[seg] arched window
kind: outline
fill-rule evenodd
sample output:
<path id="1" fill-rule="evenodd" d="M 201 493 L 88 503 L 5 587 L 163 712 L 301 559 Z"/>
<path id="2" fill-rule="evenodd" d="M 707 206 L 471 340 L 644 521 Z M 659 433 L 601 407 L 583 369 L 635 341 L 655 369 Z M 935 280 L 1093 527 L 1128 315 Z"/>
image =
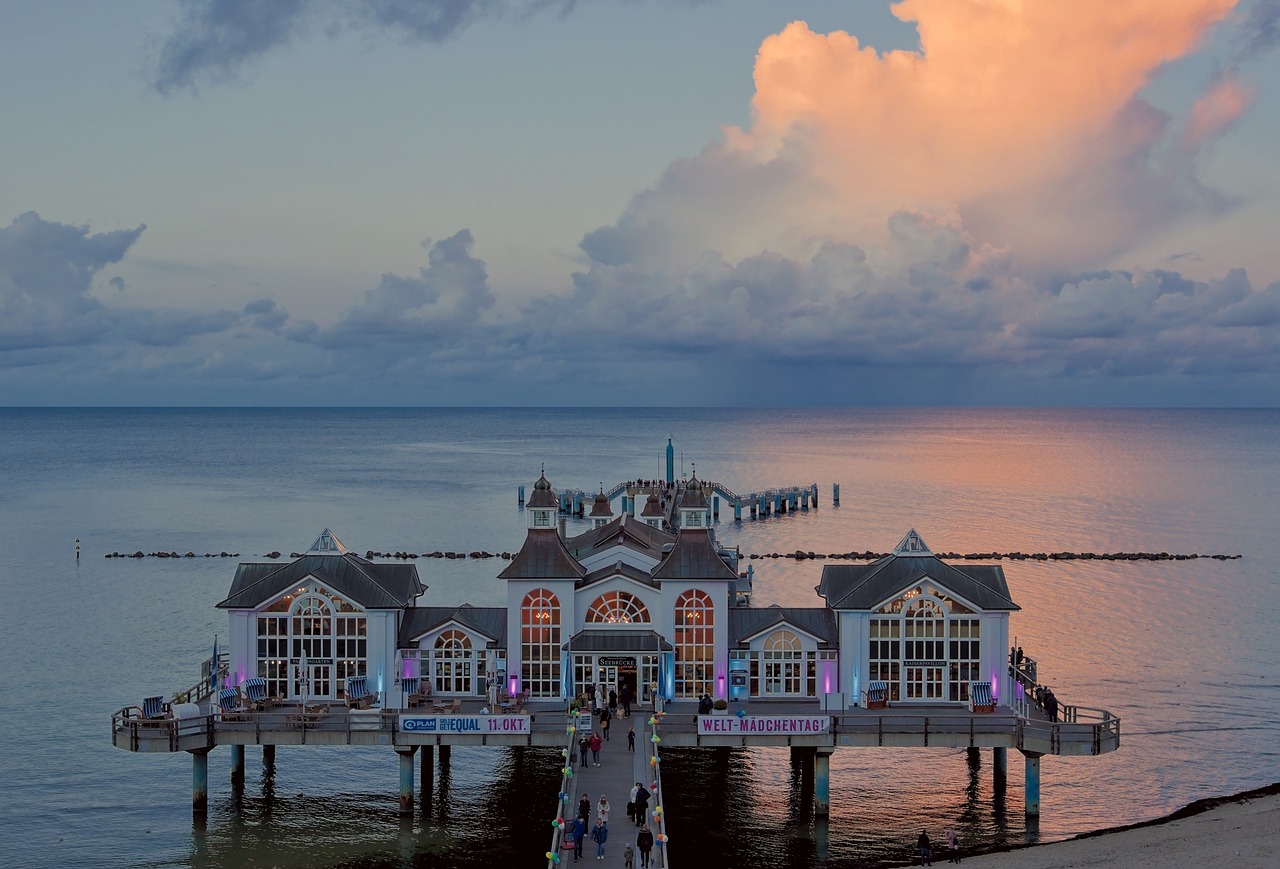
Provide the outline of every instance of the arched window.
<path id="1" fill-rule="evenodd" d="M 674 609 L 675 683 L 675 695 L 679 697 L 697 697 L 703 693 L 711 693 L 714 664 L 714 608 L 710 595 L 697 589 L 684 592 L 677 598 Z"/>
<path id="2" fill-rule="evenodd" d="M 792 631 L 780 629 L 771 634 L 765 639 L 763 653 L 764 675 L 764 695 L 800 695 L 802 691 L 802 670 L 804 654 L 800 640 Z"/>
<path id="3" fill-rule="evenodd" d="M 561 643 L 561 612 L 558 598 L 547 589 L 536 589 L 526 594 L 521 607 L 521 672 L 523 689 L 529 692 L 531 696 L 546 697 L 559 696 L 561 675 L 560 647 Z"/>
<path id="4" fill-rule="evenodd" d="M 589 623 L 609 623 L 646 624 L 651 621 L 648 611 L 643 602 L 632 593 L 625 591 L 610 591 L 599 596 L 588 608 L 585 620 Z"/>
<path id="5" fill-rule="evenodd" d="M 474 687 L 473 683 L 474 665 L 471 639 L 464 632 L 454 629 L 449 629 L 441 633 L 435 642 L 433 651 L 435 691 L 439 693 L 453 693 L 472 694 Z"/>
<path id="6" fill-rule="evenodd" d="M 311 699 L 332 699 L 340 697 L 345 677 L 365 673 L 367 653 L 367 621 L 365 613 L 347 600 L 318 584 L 304 584 L 262 608 L 257 617 L 257 675 L 267 680 L 267 690 L 270 696 L 295 698 L 304 694 Z"/>

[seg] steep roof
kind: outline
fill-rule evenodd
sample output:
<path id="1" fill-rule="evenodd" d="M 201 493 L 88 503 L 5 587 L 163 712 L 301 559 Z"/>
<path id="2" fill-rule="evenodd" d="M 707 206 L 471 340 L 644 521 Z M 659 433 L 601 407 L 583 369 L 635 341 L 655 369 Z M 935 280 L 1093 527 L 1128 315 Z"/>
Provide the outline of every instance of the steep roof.
<path id="1" fill-rule="evenodd" d="M 456 622 L 488 638 L 490 647 L 505 648 L 507 635 L 507 611 L 505 607 L 474 607 L 469 604 L 453 607 L 411 607 L 406 610 L 398 632 L 398 648 L 407 648 L 414 644 L 423 636 L 451 622 Z"/>
<path id="2" fill-rule="evenodd" d="M 530 508 L 540 508 L 553 507 L 558 508 L 559 502 L 544 474 L 534 483 L 534 491 L 525 505 Z"/>
<path id="3" fill-rule="evenodd" d="M 624 562 L 620 561 L 613 564 L 604 566 L 589 573 L 577 582 L 577 588 L 584 588 L 596 583 L 618 576 L 624 577 L 654 587 L 658 586 L 647 571 Z"/>
<path id="4" fill-rule="evenodd" d="M 737 579 L 737 575 L 718 554 L 710 533 L 707 529 L 684 529 L 677 536 L 673 547 L 651 574 L 655 580 Z"/>
<path id="5" fill-rule="evenodd" d="M 611 517 L 613 514 L 609 499 L 601 489 L 600 493 L 596 496 L 591 510 L 589 515 L 594 518 Z"/>
<path id="6" fill-rule="evenodd" d="M 222 608 L 255 608 L 313 577 L 328 588 L 367 609 L 392 609 L 406 606 L 427 589 L 418 576 L 416 565 L 400 563 L 375 563 L 348 552 L 338 555 L 305 555 L 286 565 L 271 563 L 243 563 L 239 565 L 228 596 L 216 606 Z"/>
<path id="7" fill-rule="evenodd" d="M 892 554 L 870 565 L 825 565 L 817 591 L 832 609 L 855 610 L 868 610 L 929 578 L 939 586 L 983 610 L 1019 610 L 1018 605 L 1012 601 L 1002 567 L 998 565 L 950 565 L 935 557 L 913 529 Z"/>
<path id="8" fill-rule="evenodd" d="M 731 643 L 745 644 L 749 639 L 767 630 L 784 625 L 790 625 L 834 647 L 838 644 L 839 636 L 835 611 L 827 607 L 813 608 L 801 608 L 779 607 L 775 605 L 761 609 L 745 607 L 730 607 L 729 612 L 729 637 Z"/>
<path id="9" fill-rule="evenodd" d="M 586 574 L 585 568 L 571 556 L 556 529 L 530 529 L 520 550 L 512 561 L 499 575 L 499 579 L 578 579 Z"/>
<path id="10" fill-rule="evenodd" d="M 584 560 L 594 553 L 621 544 L 656 559 L 662 559 L 663 547 L 674 542 L 676 535 L 635 520 L 625 512 L 604 525 L 567 539 L 564 545 L 576 559 Z"/>
<path id="11" fill-rule="evenodd" d="M 708 505 L 703 489 L 702 484 L 697 480 L 696 475 L 692 475 L 685 488 L 680 500 L 679 507 L 683 509 L 690 508 L 699 508 L 704 510 Z"/>
<path id="12" fill-rule="evenodd" d="M 643 518 L 661 518 L 664 516 L 658 494 L 651 493 L 646 500 L 645 505 L 640 514 Z"/>

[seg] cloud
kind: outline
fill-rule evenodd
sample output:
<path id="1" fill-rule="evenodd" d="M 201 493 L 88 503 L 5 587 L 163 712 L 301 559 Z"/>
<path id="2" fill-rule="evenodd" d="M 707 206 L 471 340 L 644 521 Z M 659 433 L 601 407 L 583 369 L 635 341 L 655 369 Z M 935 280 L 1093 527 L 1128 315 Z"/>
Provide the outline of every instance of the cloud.
<path id="1" fill-rule="evenodd" d="M 160 48 L 151 83 L 161 93 L 193 88 L 202 81 L 218 84 L 234 79 L 242 69 L 277 49 L 318 30 L 334 33 L 356 29 L 385 31 L 413 41 L 440 43 L 452 38 L 477 21 L 513 14 L 528 17 L 550 9 L 567 15 L 577 4 L 577 0 L 357 0 L 353 4 L 334 0 L 181 0 L 182 14 Z"/>
<path id="2" fill-rule="evenodd" d="M 47 221 L 34 212 L 26 212 L 0 231 L 0 367 L 54 364 L 77 352 L 117 357 L 131 348 L 178 348 L 204 336 L 223 334 L 244 326 L 278 332 L 288 316 L 269 299 L 253 303 L 240 313 L 225 310 L 204 312 L 162 307 L 140 308 L 107 305 L 91 293 L 94 278 L 104 267 L 122 261 L 147 227 L 91 234 L 89 228 Z M 123 280 L 113 277 L 108 284 L 122 290 Z"/>
<path id="3" fill-rule="evenodd" d="M 0 351 L 53 346 L 72 346 L 94 341 L 112 325 L 103 305 L 90 294 L 93 278 L 102 268 L 120 261 L 147 227 L 92 234 L 87 227 L 47 222 L 34 212 L 25 212 L 0 232 Z"/>
<path id="4" fill-rule="evenodd" d="M 360 348 L 363 352 L 393 344 L 420 344 L 424 342 L 458 340 L 474 330 L 482 313 L 494 305 L 484 262 L 471 256 L 473 237 L 465 228 L 449 238 L 432 244 L 429 240 L 422 245 L 428 250 L 428 266 L 420 270 L 418 278 L 384 274 L 377 288 L 366 292 L 364 301 L 344 313 L 335 325 L 312 335 L 310 339 L 327 348 Z"/>

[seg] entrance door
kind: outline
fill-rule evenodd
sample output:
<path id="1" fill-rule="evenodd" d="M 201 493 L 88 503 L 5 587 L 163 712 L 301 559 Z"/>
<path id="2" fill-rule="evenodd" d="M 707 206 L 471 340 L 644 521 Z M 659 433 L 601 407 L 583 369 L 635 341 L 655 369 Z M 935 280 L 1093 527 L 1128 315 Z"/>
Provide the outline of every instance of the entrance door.
<path id="1" fill-rule="evenodd" d="M 621 699 L 628 691 L 631 698 L 631 706 L 637 705 L 639 696 L 637 692 L 637 672 L 634 666 L 628 667 L 620 667 L 618 673 L 618 688 L 619 702 L 621 706 Z"/>
<path id="2" fill-rule="evenodd" d="M 617 692 L 618 680 L 618 666 L 609 665 L 607 666 L 599 666 L 597 684 L 602 691 L 607 702 L 610 690 Z"/>
<path id="3" fill-rule="evenodd" d="M 906 671 L 906 700 L 943 700 L 943 679 L 944 667 L 939 663 L 920 666 L 907 666 Z"/>
<path id="4" fill-rule="evenodd" d="M 309 700 L 333 700 L 332 665 L 328 663 L 308 663 L 304 673 L 299 665 L 291 665 L 295 675 L 292 698 L 299 699 L 305 696 Z"/>

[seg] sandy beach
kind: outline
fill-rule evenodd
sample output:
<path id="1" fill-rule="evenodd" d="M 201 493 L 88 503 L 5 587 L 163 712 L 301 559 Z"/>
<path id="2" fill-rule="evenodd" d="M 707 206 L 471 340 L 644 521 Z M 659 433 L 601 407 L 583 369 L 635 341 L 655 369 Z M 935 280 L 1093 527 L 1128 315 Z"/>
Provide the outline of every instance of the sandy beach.
<path id="1" fill-rule="evenodd" d="M 1021 869 L 1070 869 L 1077 866 L 1092 869 L 1128 869 L 1132 867 L 1163 867 L 1167 869 L 1208 869 L 1215 866 L 1248 869 L 1280 866 L 1280 783 L 1232 796 L 1198 801 L 1165 818 L 1143 824 L 1092 833 L 1061 842 L 1017 848 L 1006 852 L 973 855 L 964 859 L 964 865 L 982 867 L 1017 867 Z M 944 849 L 936 849 L 934 865 L 944 865 L 948 859 Z"/>

